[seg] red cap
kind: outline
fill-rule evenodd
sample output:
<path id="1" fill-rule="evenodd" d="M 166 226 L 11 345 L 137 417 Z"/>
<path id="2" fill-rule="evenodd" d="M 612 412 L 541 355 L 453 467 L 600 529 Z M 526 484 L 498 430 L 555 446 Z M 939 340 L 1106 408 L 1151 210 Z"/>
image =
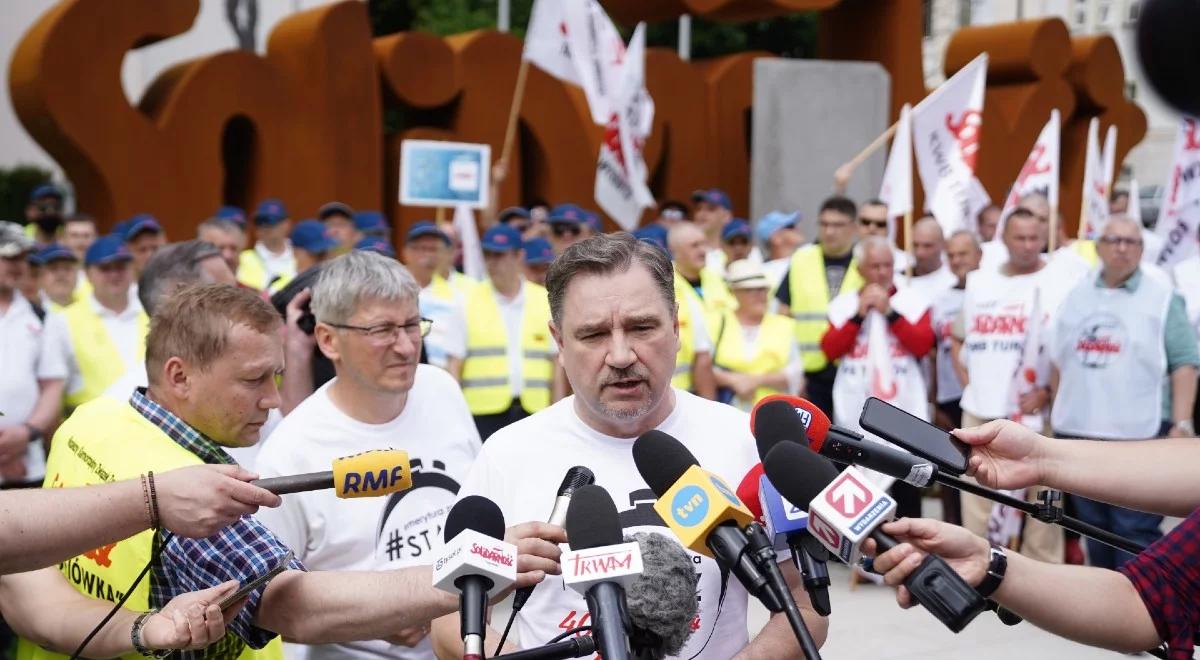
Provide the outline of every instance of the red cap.
<path id="1" fill-rule="evenodd" d="M 783 401 L 794 407 L 806 431 L 806 435 L 809 441 L 809 447 L 815 452 L 819 453 L 831 426 L 831 422 L 828 416 L 813 403 L 803 398 L 784 394 L 774 394 L 763 398 L 757 403 L 751 414 L 751 431 L 755 430 L 755 414 L 760 406 L 775 400 Z"/>

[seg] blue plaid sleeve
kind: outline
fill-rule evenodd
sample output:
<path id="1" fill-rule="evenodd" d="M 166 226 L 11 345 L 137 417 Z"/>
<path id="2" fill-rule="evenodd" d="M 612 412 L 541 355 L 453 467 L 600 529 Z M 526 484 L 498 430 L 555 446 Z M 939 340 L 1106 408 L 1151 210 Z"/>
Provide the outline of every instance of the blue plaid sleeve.
<path id="1" fill-rule="evenodd" d="M 204 539 L 175 537 L 163 548 L 156 577 L 151 586 L 154 602 L 160 606 L 180 594 L 212 587 L 230 580 L 244 584 L 267 572 L 288 553 L 288 548 L 273 533 L 251 516 L 246 516 L 212 536 Z M 254 626 L 253 621 L 258 612 L 266 584 L 250 592 L 245 606 L 226 628 L 253 649 L 261 649 L 275 637 L 277 633 Z M 288 569 L 305 570 L 301 562 L 293 558 L 288 564 Z"/>

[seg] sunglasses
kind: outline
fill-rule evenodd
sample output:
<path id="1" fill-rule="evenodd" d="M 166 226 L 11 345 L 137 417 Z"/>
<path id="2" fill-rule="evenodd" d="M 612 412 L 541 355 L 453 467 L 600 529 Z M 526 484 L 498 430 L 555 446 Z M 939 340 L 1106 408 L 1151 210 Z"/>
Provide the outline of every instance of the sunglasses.
<path id="1" fill-rule="evenodd" d="M 860 225 L 864 227 L 873 227 L 879 229 L 887 229 L 888 224 L 887 220 L 877 221 L 869 220 L 871 219 L 861 218 L 859 221 Z"/>
<path id="2" fill-rule="evenodd" d="M 573 236 L 577 236 L 581 234 L 581 228 L 575 225 L 554 224 L 551 229 L 554 236 L 558 237 Z"/>

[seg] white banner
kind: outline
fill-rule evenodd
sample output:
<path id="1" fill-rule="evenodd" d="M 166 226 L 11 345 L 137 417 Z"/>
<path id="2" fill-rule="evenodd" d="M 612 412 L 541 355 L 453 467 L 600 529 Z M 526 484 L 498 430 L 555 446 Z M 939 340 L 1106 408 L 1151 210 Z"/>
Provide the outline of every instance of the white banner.
<path id="1" fill-rule="evenodd" d="M 933 213 L 947 235 L 959 229 L 971 228 L 979 211 L 980 196 L 973 191 L 974 170 L 979 150 L 988 58 L 984 52 L 917 105 L 912 112 L 913 137 L 918 167 L 926 198 L 926 209 Z"/>
<path id="2" fill-rule="evenodd" d="M 1045 195 L 1053 212 L 1057 211 L 1059 202 L 1060 142 L 1060 112 L 1055 109 L 1039 135 L 1027 159 L 1023 165 L 1005 200 L 998 227 L 993 242 L 1001 242 L 1005 223 L 1012 211 L 1016 209 L 1021 199 L 1029 194 L 1040 194 Z"/>
<path id="3" fill-rule="evenodd" d="M 531 15 L 523 57 L 552 75 L 564 81 L 581 87 L 585 93 L 593 120 L 596 124 L 605 125 L 610 115 L 610 100 L 620 75 L 621 64 L 625 55 L 625 45 L 618 31 L 597 0 L 536 0 Z"/>
<path id="4" fill-rule="evenodd" d="M 614 90 L 615 97 L 610 104 L 613 110 L 606 125 L 604 137 L 599 150 L 594 189 L 594 198 L 601 208 L 625 230 L 630 231 L 636 228 L 643 209 L 654 205 L 654 199 L 646 184 L 648 173 L 642 153 L 653 123 L 654 104 L 644 85 L 644 67 L 645 53 L 644 36 L 645 26 L 640 22 L 631 39 L 622 67 L 620 83 Z"/>
<path id="5" fill-rule="evenodd" d="M 1109 126 L 1103 149 L 1099 145 L 1099 119 L 1093 118 L 1089 124 L 1085 160 L 1085 168 L 1082 193 L 1081 222 L 1086 222 L 1081 236 L 1086 239 L 1095 239 L 1102 231 L 1109 217 L 1111 183 L 1115 166 L 1116 132 L 1115 126 Z"/>
<path id="6" fill-rule="evenodd" d="M 1136 178 L 1131 178 L 1128 193 L 1128 202 L 1126 214 L 1129 218 L 1137 222 L 1139 226 L 1144 227 L 1142 216 L 1140 200 L 1140 189 Z"/>
<path id="7" fill-rule="evenodd" d="M 912 139 L 911 108 L 906 103 L 901 110 L 896 131 L 890 149 L 879 196 L 888 206 L 888 223 L 889 237 L 895 239 L 895 218 L 903 216 L 913 211 Z"/>
<path id="8" fill-rule="evenodd" d="M 1194 117 L 1183 117 L 1177 138 L 1173 162 L 1166 184 L 1156 228 L 1157 235 L 1165 241 L 1156 260 L 1158 266 L 1169 267 L 1196 254 L 1198 250 L 1198 233 L 1200 229 L 1200 120 Z"/>
<path id="9" fill-rule="evenodd" d="M 474 214 L 471 208 L 465 205 L 459 205 L 454 208 L 453 224 L 458 234 L 461 245 L 463 273 L 470 278 L 481 281 L 486 278 L 483 254 Z"/>
<path id="10" fill-rule="evenodd" d="M 522 58 L 529 61 L 551 75 L 565 82 L 576 85 L 580 84 L 566 36 L 567 30 L 567 8 L 571 6 L 583 6 L 587 0 L 535 0 L 531 10 L 531 15 L 525 38 Z"/>

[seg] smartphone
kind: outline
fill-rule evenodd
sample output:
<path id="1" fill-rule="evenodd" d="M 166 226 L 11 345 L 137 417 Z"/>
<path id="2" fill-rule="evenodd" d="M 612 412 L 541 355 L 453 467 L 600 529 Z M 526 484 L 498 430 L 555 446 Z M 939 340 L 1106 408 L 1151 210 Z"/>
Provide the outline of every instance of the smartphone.
<path id="1" fill-rule="evenodd" d="M 951 434 L 907 412 L 876 398 L 867 398 L 859 423 L 862 428 L 935 464 L 939 471 L 959 476 L 966 472 L 969 447 L 956 439 Z"/>
<path id="2" fill-rule="evenodd" d="M 294 555 L 290 550 L 281 558 L 282 559 L 265 573 L 256 577 L 251 581 L 242 586 L 234 593 L 222 600 L 219 606 L 222 611 L 226 610 L 233 605 L 245 597 L 254 590 L 263 585 L 286 569 L 292 560 Z"/>

